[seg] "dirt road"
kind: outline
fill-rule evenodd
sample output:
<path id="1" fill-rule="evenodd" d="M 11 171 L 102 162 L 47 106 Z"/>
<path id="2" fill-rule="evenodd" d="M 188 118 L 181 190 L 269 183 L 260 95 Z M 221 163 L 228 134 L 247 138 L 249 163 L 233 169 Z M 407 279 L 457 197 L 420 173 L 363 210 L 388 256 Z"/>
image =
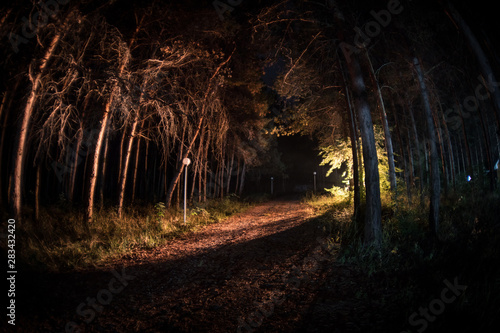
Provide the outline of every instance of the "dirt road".
<path id="1" fill-rule="evenodd" d="M 328 252 L 323 245 L 324 233 L 318 222 L 311 218 L 315 215 L 310 207 L 296 201 L 273 201 L 261 204 L 217 224 L 210 225 L 197 232 L 172 241 L 157 249 L 140 251 L 131 256 L 110 263 L 98 270 L 49 275 L 40 277 L 30 276 L 20 282 L 18 302 L 19 314 L 16 327 L 20 332 L 241 332 L 287 332 L 300 331 L 308 325 L 308 310 L 316 297 L 318 289 L 324 281 L 327 263 L 334 261 L 334 251 Z"/>

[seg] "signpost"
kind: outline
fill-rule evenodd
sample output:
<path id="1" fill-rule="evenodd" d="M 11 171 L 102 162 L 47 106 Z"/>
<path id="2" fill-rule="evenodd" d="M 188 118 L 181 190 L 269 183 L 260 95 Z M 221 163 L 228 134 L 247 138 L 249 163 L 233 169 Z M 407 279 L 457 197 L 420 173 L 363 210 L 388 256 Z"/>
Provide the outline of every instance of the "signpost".
<path id="1" fill-rule="evenodd" d="M 184 169 L 185 174 L 185 178 L 184 195 L 184 224 L 186 224 L 186 218 L 187 200 L 187 168 L 191 161 L 188 157 L 184 158 L 182 162 L 185 167 L 185 171 Z"/>

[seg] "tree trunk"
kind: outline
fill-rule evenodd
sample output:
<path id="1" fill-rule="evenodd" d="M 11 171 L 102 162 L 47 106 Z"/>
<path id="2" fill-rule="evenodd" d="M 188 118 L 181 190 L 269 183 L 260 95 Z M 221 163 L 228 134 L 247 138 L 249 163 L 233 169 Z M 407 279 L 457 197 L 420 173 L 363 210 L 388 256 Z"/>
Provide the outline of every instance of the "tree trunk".
<path id="1" fill-rule="evenodd" d="M 392 139 L 389 127 L 386 110 L 381 90 L 373 68 L 373 67 L 368 51 L 365 50 L 365 54 L 368 61 L 370 67 L 371 75 L 372 79 L 377 90 L 377 94 L 380 106 L 381 120 L 383 126 L 386 149 L 388 161 L 389 169 L 389 177 L 391 193 L 392 191 L 396 196 L 397 186 L 395 168 L 394 155 Z"/>
<path id="2" fill-rule="evenodd" d="M 452 187 L 454 187 L 455 186 L 456 178 L 455 161 L 454 160 L 453 147 L 451 142 L 451 138 L 447 123 L 443 112 L 441 108 L 441 103 L 439 103 L 440 106 L 440 110 L 441 122 L 444 129 L 444 133 L 446 141 L 446 143 L 448 147 L 448 155 L 450 168 L 451 180 Z"/>
<path id="3" fill-rule="evenodd" d="M 119 91 L 119 85 L 117 81 L 110 89 L 110 95 L 105 105 L 104 112 L 101 119 L 99 132 L 95 147 L 90 176 L 85 219 L 86 224 L 92 222 L 93 215 L 94 195 L 97 177 L 100 161 L 100 156 L 105 132 L 108 127 L 108 123 L 111 115 L 111 108 L 115 98 Z M 136 28 L 123 57 L 122 63 L 118 72 L 118 77 L 122 77 L 122 76 L 130 61 L 131 56 L 130 51 L 135 42 L 137 35 L 141 28 L 142 23 L 144 20 L 145 16 L 144 14 Z"/>
<path id="4" fill-rule="evenodd" d="M 227 174 L 227 181 L 226 190 L 226 194 L 229 194 L 230 190 L 230 184 L 232 173 L 232 171 L 234 163 L 234 157 L 235 153 L 234 150 L 235 150 L 233 146 L 233 149 L 231 157 L 231 162 L 230 162 Z"/>
<path id="5" fill-rule="evenodd" d="M 246 164 L 243 160 L 243 165 L 240 178 L 240 186 L 238 192 L 238 196 L 239 194 L 240 198 L 243 192 L 245 179 L 246 168 Z"/>
<path id="6" fill-rule="evenodd" d="M 42 78 L 46 71 L 48 64 L 52 58 L 56 49 L 69 27 L 71 19 L 73 16 L 70 12 L 67 16 L 59 31 L 54 36 L 40 63 L 38 73 L 35 77 L 30 73 L 30 81 L 33 83 L 25 106 L 22 114 L 17 133 L 14 160 L 13 159 L 12 181 L 11 207 L 14 219 L 21 221 L 22 197 L 22 186 L 25 158 L 28 148 L 28 133 L 31 119 L 33 115 L 33 111 L 35 107 Z"/>
<path id="7" fill-rule="evenodd" d="M 415 148 L 417 152 L 417 156 L 418 174 L 419 192 L 420 204 L 422 205 L 424 200 L 423 195 L 423 186 L 424 180 L 423 165 L 424 163 L 420 147 L 420 143 L 416 123 L 411 105 L 408 105 L 409 112 L 414 142 Z"/>
<path id="8" fill-rule="evenodd" d="M 370 109 L 366 95 L 366 89 L 360 66 L 357 57 L 350 57 L 345 54 L 352 84 L 360 131 L 362 139 L 363 156 L 365 176 L 366 196 L 366 204 L 364 240 L 365 244 L 372 244 L 379 248 L 382 236 L 381 223 L 381 210 L 380 187 L 377 152 Z"/>
<path id="9" fill-rule="evenodd" d="M 472 175 L 472 160 L 471 153 L 469 145 L 469 141 L 467 131 L 465 126 L 465 122 L 461 108 L 460 104 L 457 101 L 456 104 L 459 112 L 460 120 L 461 118 L 462 132 L 464 141 L 464 145 L 467 159 L 466 172 L 468 175 Z"/>
<path id="10" fill-rule="evenodd" d="M 105 131 L 104 149 L 102 159 L 101 173 L 99 191 L 99 204 L 101 209 L 103 208 L 104 204 L 104 191 L 106 179 L 107 158 L 108 154 L 109 142 L 109 137 L 110 133 L 109 129 Z"/>
<path id="11" fill-rule="evenodd" d="M 404 168 L 404 172 L 407 194 L 408 200 L 411 204 L 412 198 L 412 194 L 411 189 L 413 181 L 413 164 L 411 155 L 412 153 L 408 139 L 408 145 L 406 145 L 408 157 L 408 163 L 404 153 L 405 147 L 402 137 L 401 132 L 402 131 L 401 127 L 401 123 L 398 118 L 397 111 L 395 107 L 394 102 L 391 101 L 391 105 L 394 113 L 395 125 L 397 137 L 399 144 L 399 149 Z"/>
<path id="12" fill-rule="evenodd" d="M 119 155 L 118 164 L 119 162 L 118 169 L 118 182 L 120 182 L 122 178 L 122 172 L 123 168 L 122 166 L 124 162 L 123 153 L 125 143 L 125 139 L 127 131 L 126 130 L 126 126 L 124 126 L 124 129 L 122 134 L 120 144 Z"/>
<path id="13" fill-rule="evenodd" d="M 413 61 L 414 66 L 417 73 L 417 77 L 420 85 L 428 131 L 430 149 L 431 175 L 430 198 L 430 207 L 429 222 L 431 234 L 434 238 L 438 236 L 439 226 L 439 215 L 440 193 L 439 161 L 436 143 L 436 130 L 434 125 L 428 92 L 423 73 L 420 66 L 419 60 L 415 57 Z"/>
<path id="14" fill-rule="evenodd" d="M 438 117 L 433 111 L 433 118 L 434 124 L 436 131 L 439 148 L 441 159 L 441 161 L 443 176 L 444 193 L 446 194 L 448 189 L 447 186 L 448 186 L 447 179 L 448 179 L 445 161 L 445 156 L 444 145 L 442 137 L 442 132 L 439 126 L 439 122 Z"/>
<path id="15" fill-rule="evenodd" d="M 40 217 L 40 180 L 41 168 L 39 163 L 36 167 L 36 174 L 35 193 L 35 200 L 34 215 L 34 219 L 37 223 L 38 222 Z"/>
<path id="16" fill-rule="evenodd" d="M 118 210 L 118 218 L 122 218 L 123 205 L 126 183 L 127 179 L 128 169 L 134 139 L 136 135 L 136 129 L 138 121 L 138 114 L 136 113 L 132 126 L 130 134 L 126 147 L 123 166 L 123 171 L 119 172 L 121 176 L 119 186 Z"/>
<path id="17" fill-rule="evenodd" d="M 0 205 L 3 206 L 4 201 L 3 197 L 4 193 L 3 191 L 4 187 L 2 185 L 4 179 L 3 176 L 2 166 L 7 163 L 10 159 L 5 158 L 3 151 L 4 151 L 4 147 L 6 131 L 7 126 L 10 113 L 9 111 L 11 107 L 12 103 L 18 87 L 21 81 L 21 76 L 15 82 L 14 87 L 9 92 L 5 92 L 0 109 L 0 114 L 4 114 L 1 130 L 0 145 L 0 157 L 4 163 L 0 163 Z M 9 202 L 9 191 L 7 191 L 7 202 Z"/>
<path id="18" fill-rule="evenodd" d="M 131 199 L 132 204 L 135 200 L 136 193 L 137 191 L 136 187 L 137 181 L 138 168 L 140 155 L 141 138 L 139 136 L 137 139 L 135 162 L 133 174 L 132 188 Z"/>
<path id="19" fill-rule="evenodd" d="M 360 183 L 359 172 L 358 147 L 356 138 L 357 136 L 357 131 L 355 122 L 355 118 L 351 101 L 350 97 L 350 93 L 349 89 L 343 68 L 341 68 L 341 72 L 343 79 L 345 91 L 346 100 L 348 108 L 348 114 L 349 132 L 351 144 L 351 148 L 353 163 L 353 186 L 354 192 L 353 196 L 354 212 L 354 220 L 358 223 L 358 214 L 361 200 Z M 339 58 L 340 65 L 342 65 Z"/>

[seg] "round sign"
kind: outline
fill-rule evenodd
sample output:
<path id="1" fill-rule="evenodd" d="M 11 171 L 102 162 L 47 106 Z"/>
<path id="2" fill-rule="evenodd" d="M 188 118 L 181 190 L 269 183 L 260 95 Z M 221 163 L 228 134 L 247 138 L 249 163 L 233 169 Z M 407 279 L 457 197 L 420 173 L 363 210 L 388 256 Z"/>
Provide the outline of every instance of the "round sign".
<path id="1" fill-rule="evenodd" d="M 182 162 L 183 162 L 184 165 L 188 165 L 192 162 L 191 161 L 190 159 L 186 157 L 187 158 L 184 158 Z"/>

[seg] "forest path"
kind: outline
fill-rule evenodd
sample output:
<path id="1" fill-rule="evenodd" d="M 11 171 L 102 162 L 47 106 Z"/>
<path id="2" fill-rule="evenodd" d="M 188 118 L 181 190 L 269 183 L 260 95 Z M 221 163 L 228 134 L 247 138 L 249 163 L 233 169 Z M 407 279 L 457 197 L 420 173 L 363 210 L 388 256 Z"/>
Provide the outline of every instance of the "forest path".
<path id="1" fill-rule="evenodd" d="M 26 282 L 17 308 L 27 307 L 19 316 L 17 328 L 21 331 L 44 332 L 71 332 L 75 323 L 82 332 L 238 332 L 256 331 L 265 332 L 302 331 L 307 323 L 308 310 L 317 296 L 318 290 L 325 279 L 327 264 L 335 260 L 335 251 L 327 252 L 324 240 L 326 235 L 318 221 L 314 219 L 314 210 L 298 200 L 276 200 L 257 205 L 242 213 L 215 224 L 209 225 L 198 231 L 170 241 L 165 245 L 152 250 L 140 250 L 131 255 L 109 263 L 98 270 L 49 275 L 38 278 L 35 283 Z M 28 300 L 27 304 L 21 304 L 21 300 Z"/>

